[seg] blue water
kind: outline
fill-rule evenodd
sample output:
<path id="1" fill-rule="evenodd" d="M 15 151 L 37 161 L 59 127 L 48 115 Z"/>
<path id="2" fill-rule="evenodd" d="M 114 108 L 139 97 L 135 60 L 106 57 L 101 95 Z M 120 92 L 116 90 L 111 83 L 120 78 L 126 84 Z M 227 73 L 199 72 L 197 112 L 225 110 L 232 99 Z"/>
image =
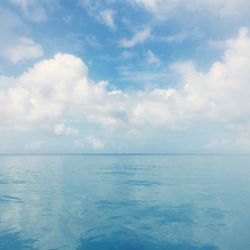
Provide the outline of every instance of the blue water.
<path id="1" fill-rule="evenodd" d="M 250 156 L 168 156 L 118 155 L 82 156 L 78 155 L 22 156 L 0 156 L 0 250 L 44 249 L 109 250 L 115 249 L 120 250 L 166 249 L 177 250 L 214 250 L 219 249 L 250 250 Z"/>

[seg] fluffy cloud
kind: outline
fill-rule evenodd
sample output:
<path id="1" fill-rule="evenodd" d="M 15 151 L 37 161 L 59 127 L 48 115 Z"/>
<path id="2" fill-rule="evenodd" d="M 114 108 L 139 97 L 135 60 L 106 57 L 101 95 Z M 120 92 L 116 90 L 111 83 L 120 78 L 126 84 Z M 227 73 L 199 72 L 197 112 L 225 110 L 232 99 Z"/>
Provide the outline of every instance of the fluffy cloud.
<path id="1" fill-rule="evenodd" d="M 250 110 L 250 40 L 247 29 L 242 28 L 238 37 L 226 41 L 226 49 L 222 59 L 213 63 L 207 72 L 202 72 L 196 69 L 193 61 L 177 63 L 171 69 L 182 78 L 182 85 L 178 87 L 168 87 L 142 91 L 124 92 L 119 90 L 113 91 L 109 90 L 107 82 L 103 81 L 96 83 L 89 78 L 87 67 L 81 59 L 72 55 L 64 54 L 57 54 L 53 58 L 41 61 L 16 78 L 3 76 L 0 77 L 0 105 L 1 125 L 11 127 L 22 124 L 34 126 L 34 125 L 48 123 L 53 125 L 55 134 L 68 135 L 76 132 L 66 126 L 60 121 L 74 121 L 79 129 L 85 127 L 89 124 L 96 124 L 106 130 L 130 131 L 148 126 L 154 128 L 162 127 L 172 129 L 176 129 L 189 127 L 198 122 L 215 122 L 227 127 L 229 123 L 232 127 L 239 123 L 244 127 L 244 123 L 249 124 Z M 99 142 L 95 140 L 88 140 L 95 147 L 101 147 Z"/>
<path id="2" fill-rule="evenodd" d="M 210 118 L 225 121 L 243 119 L 249 115 L 250 99 L 250 90 L 249 86 L 250 78 L 249 58 L 250 54 L 250 40 L 248 34 L 248 30 L 245 28 L 241 28 L 238 38 L 226 41 L 226 47 L 227 47 L 222 60 L 213 63 L 209 70 L 205 73 L 197 71 L 192 63 L 187 63 L 176 65 L 176 69 L 182 74 L 184 83 L 182 98 L 191 109 L 192 111 L 201 112 Z"/>
<path id="3" fill-rule="evenodd" d="M 10 77 L 0 77 L 1 86 L 9 86 L 0 90 L 0 101 L 1 105 L 0 110 L 4 123 L 13 124 L 13 120 L 19 123 L 38 123 L 43 121 L 52 122 L 56 122 L 65 119 L 76 119 L 89 122 L 95 122 L 109 126 L 116 125 L 117 119 L 110 113 L 115 112 L 112 107 L 114 104 L 117 95 L 121 95 L 120 92 L 107 92 L 107 82 L 102 81 L 97 83 L 88 78 L 88 71 L 86 66 L 82 60 L 72 55 L 64 54 L 58 54 L 53 58 L 48 60 L 44 60 L 38 63 L 18 77 L 14 78 Z"/>

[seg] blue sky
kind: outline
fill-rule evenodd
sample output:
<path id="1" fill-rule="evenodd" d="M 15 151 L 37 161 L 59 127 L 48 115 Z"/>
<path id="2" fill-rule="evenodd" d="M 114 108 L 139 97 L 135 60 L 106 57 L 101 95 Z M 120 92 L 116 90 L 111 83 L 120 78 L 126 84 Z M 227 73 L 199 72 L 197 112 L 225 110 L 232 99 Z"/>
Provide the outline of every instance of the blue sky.
<path id="1" fill-rule="evenodd" d="M 166 153 L 250 153 L 250 37 L 248 32 L 250 17 L 248 11 L 250 4 L 249 0 L 216 0 L 199 1 L 169 0 L 106 0 L 102 1 L 90 0 L 40 0 L 3 0 L 0 4 L 0 116 L 0 153 L 54 153 L 58 152 L 79 153 L 125 152 Z"/>

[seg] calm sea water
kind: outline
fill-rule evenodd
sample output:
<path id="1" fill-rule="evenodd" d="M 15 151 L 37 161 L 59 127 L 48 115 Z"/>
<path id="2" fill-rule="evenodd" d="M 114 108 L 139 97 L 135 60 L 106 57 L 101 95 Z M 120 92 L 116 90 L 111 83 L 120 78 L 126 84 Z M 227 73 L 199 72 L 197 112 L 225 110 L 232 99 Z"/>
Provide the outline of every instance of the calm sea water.
<path id="1" fill-rule="evenodd" d="M 250 156 L 128 156 L 106 155 L 102 156 L 58 155 L 56 156 L 0 156 L 0 250 L 44 249 L 111 250 L 135 250 L 167 249 L 178 250 L 212 250 L 219 249 L 250 250 Z"/>

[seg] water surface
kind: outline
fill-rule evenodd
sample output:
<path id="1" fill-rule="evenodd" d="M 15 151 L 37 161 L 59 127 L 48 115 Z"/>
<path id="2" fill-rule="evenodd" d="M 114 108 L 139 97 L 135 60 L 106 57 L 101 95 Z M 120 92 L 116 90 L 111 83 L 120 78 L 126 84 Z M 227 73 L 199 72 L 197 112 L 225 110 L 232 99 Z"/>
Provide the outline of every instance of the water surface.
<path id="1" fill-rule="evenodd" d="M 250 249 L 250 156 L 205 156 L 123 155 L 51 155 L 9 156 L 0 156 L 0 249 L 7 250 L 40 249 L 68 249 L 85 250 L 94 249 L 141 250 L 145 249 L 198 250 L 215 250 L 219 249 L 246 250 Z"/>

